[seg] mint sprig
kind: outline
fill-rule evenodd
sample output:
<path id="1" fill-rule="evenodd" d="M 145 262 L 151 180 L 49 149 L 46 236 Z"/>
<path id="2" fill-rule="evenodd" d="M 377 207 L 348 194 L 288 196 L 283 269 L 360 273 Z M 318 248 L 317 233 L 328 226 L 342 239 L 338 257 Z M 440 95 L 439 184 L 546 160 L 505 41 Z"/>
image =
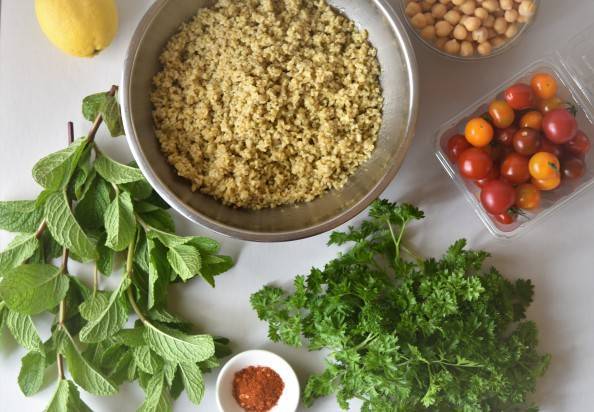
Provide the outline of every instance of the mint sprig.
<path id="1" fill-rule="evenodd" d="M 218 359 L 229 354 L 227 339 L 193 332 L 194 328 L 167 309 L 167 297 L 170 284 L 200 278 L 214 286 L 214 277 L 228 270 L 233 264 L 230 257 L 218 255 L 220 244 L 209 238 L 176 235 L 174 223 L 167 206 L 152 189 L 136 165 L 119 163 L 104 154 L 94 140 L 98 129 L 104 122 L 113 138 L 124 134 L 115 85 L 108 93 L 99 93 L 83 99 L 83 115 L 94 123 L 86 136 L 75 140 L 69 123 L 69 146 L 43 158 L 33 167 L 33 178 L 44 189 L 36 200 L 0 202 L 0 229 L 17 233 L 14 239 L 0 255 L 0 332 L 6 326 L 18 343 L 29 351 L 23 358 L 18 383 L 23 393 L 28 397 L 42 390 L 46 368 L 56 368 L 59 383 L 46 411 L 87 411 L 91 409 L 80 399 L 79 388 L 101 397 L 113 395 L 125 381 L 137 381 L 147 395 L 139 411 L 171 411 L 173 401 L 185 390 L 191 402 L 200 403 L 204 392 L 203 373 L 218 365 Z M 89 286 L 68 271 L 68 259 L 94 264 L 93 281 Z M 51 337 L 44 343 L 41 339 L 32 316 L 46 312 L 54 316 Z M 123 260 L 123 272 L 116 290 L 102 290 L 102 277 L 114 275 Z M 132 327 L 125 327 L 131 316 L 136 319 Z M 54 262 L 61 254 L 61 263 Z"/>

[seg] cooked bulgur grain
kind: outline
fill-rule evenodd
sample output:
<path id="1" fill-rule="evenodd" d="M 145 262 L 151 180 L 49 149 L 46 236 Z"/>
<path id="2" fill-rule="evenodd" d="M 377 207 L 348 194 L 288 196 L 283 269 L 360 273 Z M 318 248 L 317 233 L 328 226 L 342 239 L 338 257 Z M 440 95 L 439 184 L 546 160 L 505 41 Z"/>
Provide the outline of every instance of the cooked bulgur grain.
<path id="1" fill-rule="evenodd" d="M 256 209 L 312 200 L 329 189 L 342 187 L 359 166 L 369 158 L 375 146 L 381 122 L 383 100 L 379 80 L 380 69 L 375 50 L 368 41 L 367 32 L 358 30 L 352 22 L 329 6 L 325 0 L 220 0 L 212 8 L 202 9 L 171 38 L 160 58 L 163 68 L 154 78 L 153 104 L 156 133 L 163 151 L 180 176 L 190 180 L 194 189 L 213 196 L 228 205 Z"/>

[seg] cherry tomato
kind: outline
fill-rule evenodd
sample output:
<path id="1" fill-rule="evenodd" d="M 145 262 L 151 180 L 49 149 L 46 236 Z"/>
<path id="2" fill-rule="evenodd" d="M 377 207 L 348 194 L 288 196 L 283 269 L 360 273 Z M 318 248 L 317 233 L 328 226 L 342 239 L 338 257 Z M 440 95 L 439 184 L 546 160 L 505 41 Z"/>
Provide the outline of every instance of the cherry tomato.
<path id="1" fill-rule="evenodd" d="M 515 204 L 516 198 L 516 192 L 512 185 L 502 180 L 495 180 L 486 184 L 481 191 L 481 202 L 484 208 L 490 213 L 494 215 L 499 215 L 506 212 Z"/>
<path id="2" fill-rule="evenodd" d="M 533 178 L 538 179 L 543 179 L 545 180 L 553 178 L 560 173 L 561 169 L 559 159 L 554 155 L 550 153 L 546 152 L 538 152 L 530 158 L 529 164 L 529 168 L 530 174 Z"/>
<path id="3" fill-rule="evenodd" d="M 510 148 L 513 144 L 513 137 L 516 132 L 518 128 L 514 126 L 510 126 L 510 127 L 503 129 L 496 129 L 495 134 L 495 139 L 499 142 L 506 146 L 510 146 Z"/>
<path id="4" fill-rule="evenodd" d="M 577 121 L 573 115 L 566 109 L 556 109 L 544 115 L 543 124 L 543 131 L 548 139 L 557 144 L 563 144 L 568 142 L 576 136 L 578 129 Z"/>
<path id="5" fill-rule="evenodd" d="M 562 174 L 564 178 L 572 180 L 580 178 L 584 176 L 586 169 L 585 163 L 582 159 L 573 157 L 573 158 L 564 159 L 562 163 Z"/>
<path id="6" fill-rule="evenodd" d="M 550 179 L 532 179 L 532 183 L 538 190 L 545 191 L 550 191 L 554 190 L 560 186 L 561 182 L 560 174 L 557 174 L 556 176 Z"/>
<path id="7" fill-rule="evenodd" d="M 522 128 L 531 128 L 538 131 L 542 130 L 542 126 L 543 116 L 540 112 L 536 111 L 529 111 L 522 116 L 520 120 L 519 126 Z"/>
<path id="8" fill-rule="evenodd" d="M 541 199 L 541 195 L 539 190 L 532 184 L 527 183 L 519 186 L 516 190 L 517 193 L 516 206 L 520 208 L 529 210 L 536 209 L 540 207 Z"/>
<path id="9" fill-rule="evenodd" d="M 493 125 L 498 128 L 506 128 L 510 126 L 514 123 L 515 117 L 515 112 L 507 102 L 502 100 L 496 100 L 491 103 L 489 107 L 488 112 L 492 121 Z"/>
<path id="10" fill-rule="evenodd" d="M 528 158 L 517 153 L 510 153 L 505 159 L 501 165 L 500 172 L 502 178 L 512 184 L 519 184 L 524 183 L 530 180 L 529 164 L 529 160 Z"/>
<path id="11" fill-rule="evenodd" d="M 558 158 L 562 157 L 563 151 L 563 147 L 559 145 L 553 143 L 548 140 L 549 139 L 543 138 L 545 139 L 541 139 L 541 146 L 538 151 L 550 153 L 554 155 Z"/>
<path id="12" fill-rule="evenodd" d="M 583 131 L 578 131 L 575 137 L 564 145 L 564 147 L 567 152 L 577 156 L 581 156 L 586 155 L 590 151 L 591 147 L 591 142 L 589 138 L 585 134 Z"/>
<path id="13" fill-rule="evenodd" d="M 531 81 L 531 85 L 532 89 L 538 98 L 542 99 L 550 99 L 556 96 L 558 89 L 557 81 L 549 74 L 543 73 L 538 74 L 534 75 Z"/>
<path id="14" fill-rule="evenodd" d="M 550 99 L 540 100 L 538 104 L 538 108 L 541 113 L 546 114 L 556 109 L 561 108 L 564 106 L 565 102 L 558 97 L 556 96 Z"/>
<path id="15" fill-rule="evenodd" d="M 505 225 L 509 225 L 515 222 L 517 217 L 517 215 L 513 214 L 508 211 L 504 213 L 497 215 L 494 216 L 497 222 L 498 222 Z"/>
<path id="16" fill-rule="evenodd" d="M 517 84 L 508 88 L 504 93 L 504 97 L 506 102 L 515 110 L 524 110 L 532 108 L 535 106 L 535 98 L 534 93 L 529 85 L 523 84 Z"/>
<path id="17" fill-rule="evenodd" d="M 483 188 L 486 184 L 494 180 L 495 180 L 499 179 L 500 175 L 500 173 L 499 168 L 495 167 L 493 167 L 489 173 L 485 178 L 476 180 L 475 183 L 479 188 Z"/>
<path id="18" fill-rule="evenodd" d="M 519 129 L 514 135 L 513 142 L 514 150 L 521 155 L 530 156 L 537 152 L 541 145 L 541 138 L 539 134 L 536 130 L 528 128 Z"/>
<path id="19" fill-rule="evenodd" d="M 490 156 L 482 150 L 475 148 L 469 148 L 460 155 L 457 162 L 460 173 L 466 178 L 473 180 L 477 180 L 485 178 L 489 173 L 493 167 L 493 162 Z"/>
<path id="20" fill-rule="evenodd" d="M 459 157 L 462 152 L 471 147 L 470 143 L 466 139 L 463 135 L 458 134 L 452 137 L 448 140 L 447 147 L 447 151 L 448 155 L 452 160 L 456 161 Z"/>
<path id="21" fill-rule="evenodd" d="M 492 140 L 494 135 L 494 131 L 492 125 L 487 121 L 482 118 L 478 117 L 470 120 L 467 124 L 465 130 L 465 136 L 469 143 L 476 147 L 484 147 L 488 145 Z"/>

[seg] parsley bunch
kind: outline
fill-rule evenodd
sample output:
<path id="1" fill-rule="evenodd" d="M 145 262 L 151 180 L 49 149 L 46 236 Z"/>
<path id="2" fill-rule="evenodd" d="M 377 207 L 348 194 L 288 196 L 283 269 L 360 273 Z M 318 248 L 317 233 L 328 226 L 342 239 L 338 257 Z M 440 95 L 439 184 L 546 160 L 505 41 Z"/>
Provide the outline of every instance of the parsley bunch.
<path id="1" fill-rule="evenodd" d="M 402 242 L 407 224 L 424 216 L 414 206 L 378 201 L 372 205 L 369 218 L 357 228 L 331 234 L 330 244 L 339 245 L 353 243 L 351 249 L 326 265 L 324 269 L 313 269 L 308 277 L 296 276 L 294 283 L 295 291 L 290 294 L 279 288 L 268 286 L 251 296 L 251 303 L 261 319 L 269 322 L 269 339 L 300 347 L 304 339 L 310 350 L 328 349 L 325 372 L 309 377 L 304 396 L 306 404 L 311 405 L 317 398 L 335 393 L 341 409 L 349 409 L 348 401 L 355 398 L 363 400 L 362 411 L 460 411 L 471 412 L 536 410 L 527 402 L 527 395 L 534 391 L 537 379 L 545 373 L 550 356 L 537 353 L 537 329 L 533 322 L 525 320 L 525 312 L 532 300 L 533 286 L 527 279 L 510 283 L 494 268 L 481 270 L 487 253 L 466 250 L 464 240 L 454 243 L 440 260 L 418 258 Z"/>
<path id="2" fill-rule="evenodd" d="M 114 86 L 110 92 L 88 96 L 83 103 L 83 115 L 94 123 L 87 136 L 74 141 L 71 123 L 69 129 L 69 147 L 40 159 L 33 169 L 33 178 L 44 189 L 36 200 L 0 202 L 0 229 L 19 233 L 0 255 L 0 332 L 5 324 L 18 343 L 29 351 L 23 358 L 18 382 L 23 393 L 30 397 L 42 388 L 46 369 L 55 365 L 58 379 L 56 391 L 46 410 L 50 412 L 89 411 L 89 407 L 79 397 L 79 388 L 99 396 L 113 395 L 124 381 L 137 381 L 147 394 L 138 411 L 168 412 L 172 410 L 172 402 L 184 389 L 192 402 L 200 404 L 204 393 L 203 372 L 217 366 L 219 358 L 228 354 L 227 340 L 193 332 L 194 327 L 167 310 L 168 286 L 174 282 L 185 282 L 198 276 L 214 286 L 214 277 L 233 266 L 230 257 L 218 255 L 219 246 L 216 241 L 202 237 L 184 237 L 176 235 L 173 220 L 165 204 L 154 191 L 134 164 L 126 165 L 116 162 L 101 152 L 94 139 L 98 129 L 104 121 L 113 137 L 124 134 Z M 68 259 L 94 264 L 93 284 L 89 286 L 68 271 Z M 54 318 L 49 339 L 42 341 L 35 324 L 35 315 L 49 312 Z M 111 276 L 123 260 L 124 272 L 115 291 L 101 289 L 101 276 Z M 135 323 L 128 318 L 135 312 Z M 52 264 L 61 256 L 60 265 Z"/>

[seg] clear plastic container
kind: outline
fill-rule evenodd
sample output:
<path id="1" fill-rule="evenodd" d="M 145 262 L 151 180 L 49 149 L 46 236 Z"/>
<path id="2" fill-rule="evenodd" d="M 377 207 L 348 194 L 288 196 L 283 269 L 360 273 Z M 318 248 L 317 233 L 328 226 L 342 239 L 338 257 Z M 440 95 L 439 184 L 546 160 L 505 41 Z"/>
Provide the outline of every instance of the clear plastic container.
<path id="1" fill-rule="evenodd" d="M 587 170 L 585 176 L 574 182 L 564 180 L 559 188 L 550 192 L 542 192 L 542 203 L 540 209 L 519 215 L 516 223 L 509 225 L 502 225 L 486 212 L 479 201 L 480 190 L 475 183 L 462 177 L 455 164 L 447 155 L 447 140 L 455 134 L 463 134 L 466 122 L 471 118 L 485 113 L 490 102 L 501 95 L 507 87 L 520 82 L 529 84 L 532 75 L 539 72 L 547 72 L 556 77 L 559 83 L 559 97 L 575 105 L 578 109 L 577 121 L 579 129 L 594 140 L 594 41 L 594 25 L 574 38 L 563 48 L 545 57 L 518 71 L 518 75 L 503 82 L 500 87 L 488 93 L 467 109 L 441 126 L 437 133 L 437 157 L 450 177 L 463 192 L 490 233 L 499 238 L 513 238 L 560 209 L 567 203 L 594 185 L 594 149 L 587 154 L 585 160 Z"/>

